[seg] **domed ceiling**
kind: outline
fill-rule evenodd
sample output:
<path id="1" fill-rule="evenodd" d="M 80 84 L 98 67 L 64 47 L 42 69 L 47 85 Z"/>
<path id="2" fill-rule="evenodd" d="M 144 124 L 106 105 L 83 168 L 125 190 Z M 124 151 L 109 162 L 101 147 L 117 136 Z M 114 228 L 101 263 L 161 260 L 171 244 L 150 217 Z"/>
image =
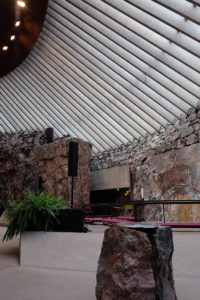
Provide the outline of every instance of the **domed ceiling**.
<path id="1" fill-rule="evenodd" d="M 0 3 L 0 67 L 0 77 L 4 76 L 18 66 L 26 57 L 32 49 L 39 35 L 44 19 L 46 11 L 47 5 L 48 0 L 28 0 L 24 1 L 12 0 L 1 0 Z"/>
<path id="2" fill-rule="evenodd" d="M 114 148 L 153 133 L 178 118 L 191 107 L 196 107 L 200 96 L 200 0 L 117 0 L 113 1 L 109 0 L 49 0 L 44 25 L 36 44 L 26 59 L 15 69 L 0 79 L 0 132 L 10 132 L 24 130 L 44 129 L 48 127 L 53 127 L 57 136 L 69 135 L 79 137 L 92 143 L 94 153 Z M 20 39 L 22 46 L 26 45 L 26 39 Z M 29 30 L 34 31 L 35 27 L 31 26 Z"/>

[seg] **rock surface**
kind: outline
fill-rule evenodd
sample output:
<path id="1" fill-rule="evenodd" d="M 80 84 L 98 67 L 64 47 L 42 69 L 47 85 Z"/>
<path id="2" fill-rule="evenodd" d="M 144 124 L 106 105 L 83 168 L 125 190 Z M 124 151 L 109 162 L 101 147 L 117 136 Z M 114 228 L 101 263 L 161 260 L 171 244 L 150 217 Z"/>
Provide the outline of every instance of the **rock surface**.
<path id="1" fill-rule="evenodd" d="M 139 199 L 140 193 L 139 185 L 143 188 L 145 200 L 151 199 L 160 200 L 200 200 L 200 192 L 199 188 L 200 184 L 200 171 L 199 167 L 200 155 L 200 144 L 195 144 L 190 146 L 160 154 L 147 160 L 143 165 L 135 170 L 135 175 L 137 186 L 134 184 L 135 199 Z M 199 222 L 200 214 L 200 205 L 195 204 L 191 205 L 185 204 L 180 205 L 165 205 L 165 212 L 166 220 L 173 222 Z M 162 208 L 160 205 L 150 206 L 146 205 L 143 209 L 140 216 L 147 221 L 148 220 L 162 220 Z"/>
<path id="2" fill-rule="evenodd" d="M 91 170 L 93 171 L 107 168 L 111 168 L 118 165 L 129 164 L 132 181 L 131 187 L 132 191 L 132 200 L 162 200 L 200 200 L 200 129 L 200 111 L 198 105 L 198 109 L 190 108 L 187 114 L 182 114 L 173 124 L 169 124 L 164 128 L 160 128 L 159 132 L 155 133 L 137 141 L 123 145 L 116 149 L 112 149 L 104 153 L 99 153 L 91 160 Z M 187 205 L 165 205 L 165 212 L 166 220 L 170 222 L 199 222 L 200 218 L 200 205 Z M 162 206 L 158 205 L 150 205 L 152 206 L 138 207 L 137 214 L 138 219 L 143 220 L 152 220 L 163 221 L 163 215 Z"/>
<path id="3" fill-rule="evenodd" d="M 97 277 L 96 294 L 97 300 L 176 300 L 172 271 L 172 263 L 173 243 L 171 229 L 167 227 L 145 228 L 143 227 L 134 229 L 114 225 L 105 232 L 101 253 L 98 264 Z"/>
<path id="4" fill-rule="evenodd" d="M 68 161 L 69 145 L 70 139 L 65 138 L 61 138 L 51 143 L 47 143 L 44 132 L 32 132 L 32 133 L 4 134 L 6 135 L 0 134 L 0 205 L 4 206 L 7 203 L 25 196 L 28 189 L 38 192 L 49 192 L 66 200 L 66 201 L 70 201 L 71 197 L 71 178 L 68 178 Z M 90 169 L 89 162 L 91 154 L 91 148 L 90 144 L 79 139 L 73 139 L 73 141 L 77 141 L 79 145 L 78 176 L 75 178 L 74 199 L 74 205 L 79 206 L 89 203 L 90 191 Z"/>
<path id="5" fill-rule="evenodd" d="M 194 144 L 199 143 L 200 141 L 199 137 L 200 133 L 200 110 L 192 107 L 188 110 L 188 114 L 183 114 L 172 124 L 166 124 L 166 127 L 161 127 L 159 131 L 138 140 L 134 140 L 132 143 L 130 142 L 115 149 L 110 149 L 109 151 L 101 152 L 97 153 L 93 158 L 91 162 L 91 170 L 93 171 L 105 168 L 109 168 L 114 166 L 119 165 L 130 163 L 130 167 L 131 166 L 137 167 L 143 164 L 144 160 L 149 157 L 154 157 L 155 155 Z"/>

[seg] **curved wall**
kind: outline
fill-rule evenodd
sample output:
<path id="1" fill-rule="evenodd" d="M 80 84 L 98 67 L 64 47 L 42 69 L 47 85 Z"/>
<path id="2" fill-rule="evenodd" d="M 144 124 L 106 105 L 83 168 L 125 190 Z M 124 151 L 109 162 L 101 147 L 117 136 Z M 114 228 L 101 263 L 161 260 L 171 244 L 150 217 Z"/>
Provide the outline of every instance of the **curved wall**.
<path id="1" fill-rule="evenodd" d="M 179 0 L 126 0 L 105 1 L 95 0 L 50 0 L 44 25 L 37 43 L 28 58 L 15 70 L 6 76 L 0 79 L 0 131 L 7 132 L 26 130 L 43 129 L 47 127 L 54 127 L 56 136 L 69 135 L 81 138 L 92 143 L 94 153 L 114 148 L 153 133 L 178 118 L 191 107 L 197 107 L 200 93 L 200 65 L 199 61 L 200 51 L 199 43 L 200 31 L 200 0 L 193 1 Z"/>

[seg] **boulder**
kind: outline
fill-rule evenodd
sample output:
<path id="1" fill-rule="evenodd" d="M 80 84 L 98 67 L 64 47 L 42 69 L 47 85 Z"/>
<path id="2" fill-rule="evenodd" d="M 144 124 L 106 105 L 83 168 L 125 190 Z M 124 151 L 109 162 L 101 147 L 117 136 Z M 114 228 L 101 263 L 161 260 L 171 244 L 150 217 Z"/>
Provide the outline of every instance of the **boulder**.
<path id="1" fill-rule="evenodd" d="M 109 229 L 105 231 L 104 239 L 98 264 L 97 277 L 96 294 L 97 300 L 129 300 L 176 300 L 172 271 L 172 262 L 173 244 L 171 228 L 167 227 L 161 227 L 148 225 L 130 225 L 133 228 L 128 228 L 129 225 L 113 225 Z"/>

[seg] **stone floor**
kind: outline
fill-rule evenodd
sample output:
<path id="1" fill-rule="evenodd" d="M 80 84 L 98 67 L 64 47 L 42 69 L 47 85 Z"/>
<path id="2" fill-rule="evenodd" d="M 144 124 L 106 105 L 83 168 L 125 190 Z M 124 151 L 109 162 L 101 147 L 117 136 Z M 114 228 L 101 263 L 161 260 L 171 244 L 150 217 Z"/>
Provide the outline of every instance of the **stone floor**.
<path id="1" fill-rule="evenodd" d="M 96 272 L 85 272 L 65 270 L 59 270 L 36 268 L 25 268 L 19 266 L 19 239 L 17 238 L 11 241 L 0 243 L 0 300 L 74 300 L 95 300 Z M 173 232 L 175 251 L 173 257 L 173 264 L 176 292 L 179 300 L 200 300 L 200 231 L 190 231 L 186 232 L 182 230 Z M 99 225 L 89 226 L 95 232 L 100 233 L 108 227 Z M 0 227 L 0 242 L 5 231 L 5 228 Z M 80 245 L 80 247 L 87 247 L 87 245 Z"/>

